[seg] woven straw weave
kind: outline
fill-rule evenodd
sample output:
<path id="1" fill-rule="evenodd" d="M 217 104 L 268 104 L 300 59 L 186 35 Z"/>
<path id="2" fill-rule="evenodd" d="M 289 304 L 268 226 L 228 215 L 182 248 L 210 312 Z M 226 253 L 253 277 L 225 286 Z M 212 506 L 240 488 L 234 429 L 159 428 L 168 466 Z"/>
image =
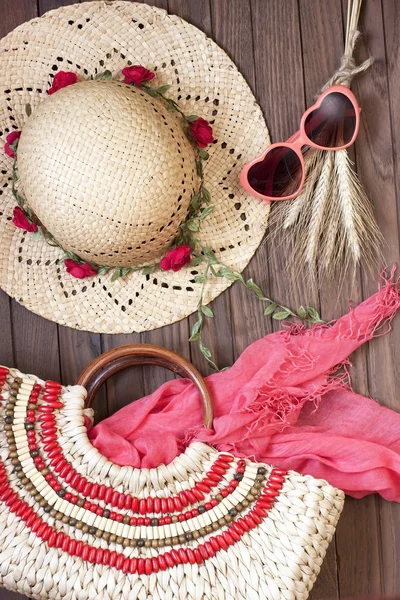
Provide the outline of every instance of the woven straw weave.
<path id="1" fill-rule="evenodd" d="M 279 493 L 265 519 L 237 542 L 199 564 L 179 564 L 150 575 L 131 574 L 103 564 L 91 564 L 58 548 L 50 548 L 27 528 L 26 524 L 2 503 L 0 514 L 0 585 L 38 599 L 46 598 L 76 600 L 98 599 L 109 600 L 157 599 L 202 600 L 306 600 L 318 574 L 328 546 L 332 538 L 343 504 L 344 494 L 324 481 L 288 471 Z M 150 496 L 162 498 L 190 488 L 202 479 L 220 454 L 205 444 L 195 443 L 168 465 L 142 470 L 112 464 L 89 443 L 83 423 L 83 409 L 86 392 L 82 386 L 63 388 L 60 398 L 66 405 L 57 412 L 58 440 L 69 463 L 89 481 L 100 483 L 140 497 Z M 4 414 L 3 408 L 0 417 L 0 460 L 6 464 L 7 478 L 19 497 L 27 501 L 48 524 L 74 538 L 97 548 L 121 551 L 121 546 L 82 532 L 67 524 L 61 524 L 39 507 L 14 472 L 9 460 L 8 443 L 2 426 Z M 34 383 L 44 384 L 39 379 L 11 370 L 2 391 L 4 401 L 9 397 L 10 383 L 15 377 L 23 377 L 23 385 L 28 394 Z M 124 557 L 153 557 L 171 548 L 129 548 L 122 548 Z M 272 467 L 247 462 L 245 473 L 256 472 L 261 465 L 269 477 Z M 198 541 L 187 542 L 187 548 L 196 548 Z"/>
<path id="2" fill-rule="evenodd" d="M 190 199 L 198 188 L 195 153 L 180 124 L 181 119 L 167 111 L 167 106 L 135 87 L 115 81 L 88 81 L 66 87 L 42 102 L 23 128 L 18 148 L 18 165 L 22 189 L 28 204 L 43 224 L 63 247 L 74 252 L 84 259 L 98 264 L 128 267 L 156 261 L 165 252 L 178 232 L 179 225 L 186 217 Z"/>
<path id="3" fill-rule="evenodd" d="M 196 114 L 210 121 L 217 141 L 210 146 L 210 157 L 205 166 L 205 184 L 211 194 L 215 210 L 202 224 L 200 236 L 203 243 L 212 247 L 223 262 L 241 271 L 255 252 L 266 229 L 269 207 L 245 193 L 239 183 L 239 174 L 243 165 L 269 144 L 268 132 L 262 115 L 248 86 L 226 54 L 200 31 L 180 19 L 154 7 L 128 2 L 86 2 L 77 5 L 60 8 L 17 28 L 0 42 L 0 137 L 3 141 L 12 129 L 22 129 L 27 119 L 25 107 L 28 102 L 32 107 L 34 124 L 36 111 L 41 111 L 54 75 L 59 70 L 76 72 L 81 82 L 108 68 L 116 79 L 121 79 L 121 70 L 129 63 L 143 65 L 157 73 L 153 85 L 171 84 L 168 95 L 177 100 L 186 114 Z M 0 286 L 19 302 L 40 315 L 71 327 L 106 333 L 113 333 L 149 330 L 181 319 L 196 310 L 201 286 L 193 280 L 200 268 L 186 268 L 177 273 L 158 271 L 150 276 L 136 272 L 112 284 L 109 275 L 81 281 L 69 276 L 57 262 L 63 252 L 13 227 L 11 219 L 15 204 L 10 185 L 12 160 L 0 152 Z M 85 131 L 79 137 L 79 110 L 75 129 L 77 154 L 88 170 L 77 168 L 74 182 L 70 172 L 48 160 L 50 144 L 58 149 L 64 135 L 68 136 L 73 116 L 66 108 L 67 124 L 63 133 L 42 131 L 38 138 L 34 157 L 25 158 L 27 196 L 35 203 L 34 185 L 50 184 L 40 209 L 45 220 L 49 218 L 59 241 L 76 240 L 76 250 L 86 256 L 105 251 L 108 264 L 113 253 L 125 250 L 128 263 L 130 258 L 126 231 L 134 218 L 125 207 L 107 207 L 113 215 L 108 229 L 100 214 L 108 194 L 137 181 L 134 169 L 124 169 L 125 164 L 118 159 L 115 170 L 98 159 L 103 137 L 97 139 L 93 156 L 93 138 Z M 145 242 L 151 256 L 166 243 L 177 222 L 169 225 L 175 207 L 166 207 L 162 191 L 167 186 L 174 185 L 172 197 L 179 197 L 180 180 L 172 184 L 177 165 L 169 158 L 159 156 L 149 167 L 156 179 L 148 199 L 150 204 L 138 218 L 140 243 Z M 231 283 L 220 277 L 207 287 L 205 301 L 209 302 Z M 66 184 L 75 186 L 80 206 L 65 212 Z M 163 217 L 168 231 L 152 242 L 146 227 L 160 230 Z M 118 110 L 106 136 L 123 125 Z M 86 218 L 90 224 L 91 248 L 84 248 Z M 54 106 L 59 106 L 64 90 L 53 95 Z M 143 169 L 145 188 L 149 185 L 149 170 Z M 97 239 L 93 239 L 94 219 L 98 219 Z M 145 211 L 157 218 L 144 221 Z M 146 149 L 150 151 L 149 137 L 146 129 Z M 52 197 L 57 207 L 51 215 Z M 121 229 L 115 228 L 115 221 L 122 221 Z M 103 120 L 99 133 L 105 133 L 105 124 Z M 127 141 L 121 133 L 121 146 Z M 138 198 L 144 198 L 141 186 Z M 115 156 L 121 158 L 120 149 Z"/>

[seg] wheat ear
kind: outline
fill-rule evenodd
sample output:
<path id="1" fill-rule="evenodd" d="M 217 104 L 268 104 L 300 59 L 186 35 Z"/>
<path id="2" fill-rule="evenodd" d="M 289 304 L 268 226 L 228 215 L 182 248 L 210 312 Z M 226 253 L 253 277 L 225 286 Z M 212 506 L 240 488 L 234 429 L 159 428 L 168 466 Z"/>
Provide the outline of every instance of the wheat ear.
<path id="1" fill-rule="evenodd" d="M 316 184 L 312 200 L 311 216 L 306 243 L 305 256 L 305 260 L 309 267 L 315 271 L 316 267 L 318 250 L 323 232 L 324 224 L 330 217 L 327 207 L 330 203 L 333 188 L 330 184 L 330 181 L 334 163 L 334 157 L 332 152 L 326 152 L 324 158 L 320 175 Z"/>

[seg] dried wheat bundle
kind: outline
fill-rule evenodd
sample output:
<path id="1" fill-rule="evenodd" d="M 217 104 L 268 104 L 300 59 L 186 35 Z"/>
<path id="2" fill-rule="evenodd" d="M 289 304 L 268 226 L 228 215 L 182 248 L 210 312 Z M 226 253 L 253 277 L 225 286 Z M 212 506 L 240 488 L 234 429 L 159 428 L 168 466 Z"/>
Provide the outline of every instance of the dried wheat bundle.
<path id="1" fill-rule="evenodd" d="M 276 203 L 272 212 L 271 225 L 272 236 L 276 237 L 280 230 L 286 248 L 291 247 L 288 262 L 292 272 L 297 276 L 305 276 L 311 285 L 316 285 L 318 275 L 320 282 L 328 278 L 338 278 L 341 282 L 350 269 L 355 274 L 355 269 L 362 259 L 369 267 L 375 264 L 380 256 L 382 237 L 375 219 L 372 206 L 365 193 L 346 150 L 326 151 L 307 149 L 305 153 L 306 181 L 301 193 L 293 200 Z M 345 52 L 338 70 L 321 91 L 335 84 L 349 86 L 355 75 L 366 70 L 374 60 L 370 58 L 357 67 L 353 57 L 356 42 L 360 35 L 357 26 L 362 0 L 349 0 L 348 9 Z"/>

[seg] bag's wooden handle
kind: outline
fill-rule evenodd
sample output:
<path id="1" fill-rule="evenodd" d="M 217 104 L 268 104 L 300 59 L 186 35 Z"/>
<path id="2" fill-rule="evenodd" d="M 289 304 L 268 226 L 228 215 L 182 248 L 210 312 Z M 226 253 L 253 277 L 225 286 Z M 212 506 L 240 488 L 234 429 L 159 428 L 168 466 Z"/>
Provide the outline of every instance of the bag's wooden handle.
<path id="1" fill-rule="evenodd" d="M 90 363 L 87 368 L 83 371 L 78 379 L 77 384 L 85 387 L 88 393 L 84 407 L 90 407 L 99 388 L 109 377 L 129 366 L 148 364 L 164 367 L 182 376 L 190 378 L 199 391 L 203 405 L 203 421 L 208 428 L 212 428 L 213 416 L 213 408 L 210 393 L 203 378 L 197 369 L 187 360 L 175 353 L 164 348 L 153 345 L 137 344 L 118 347 L 103 354 Z"/>

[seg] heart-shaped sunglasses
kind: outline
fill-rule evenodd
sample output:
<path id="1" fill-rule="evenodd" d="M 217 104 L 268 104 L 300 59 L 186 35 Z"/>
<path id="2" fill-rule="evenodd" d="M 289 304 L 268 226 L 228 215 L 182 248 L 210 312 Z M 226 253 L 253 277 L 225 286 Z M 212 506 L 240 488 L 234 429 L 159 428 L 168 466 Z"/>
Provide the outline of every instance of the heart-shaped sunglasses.
<path id="1" fill-rule="evenodd" d="M 266 201 L 289 200 L 298 195 L 304 185 L 305 175 L 305 168 L 302 148 L 306 146 L 323 150 L 335 150 L 344 149 L 354 143 L 358 133 L 361 110 L 354 95 L 347 87 L 340 85 L 334 85 L 325 90 L 319 97 L 316 103 L 305 112 L 301 120 L 300 129 L 286 142 L 275 143 L 270 146 L 258 157 L 246 164 L 241 173 L 240 180 L 242 187 L 251 194 Z"/>

